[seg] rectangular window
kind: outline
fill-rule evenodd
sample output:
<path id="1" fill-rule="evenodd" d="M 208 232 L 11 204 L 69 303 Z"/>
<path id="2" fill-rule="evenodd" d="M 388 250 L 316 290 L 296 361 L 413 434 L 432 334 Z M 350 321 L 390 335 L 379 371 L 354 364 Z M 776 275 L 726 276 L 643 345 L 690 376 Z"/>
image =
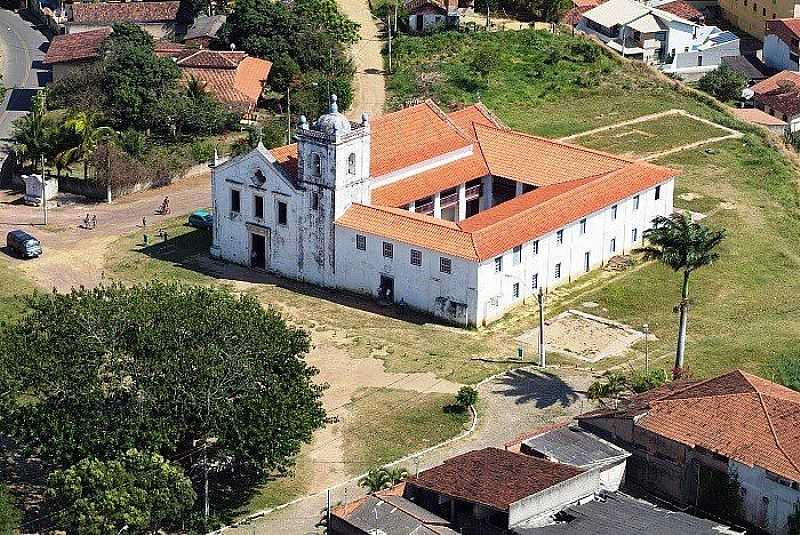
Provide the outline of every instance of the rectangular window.
<path id="1" fill-rule="evenodd" d="M 451 272 L 452 264 L 451 259 L 443 257 L 440 257 L 440 265 L 439 269 L 441 273 L 450 274 Z"/>
<path id="2" fill-rule="evenodd" d="M 639 209 L 640 201 L 640 197 L 641 196 L 637 195 L 635 197 L 634 195 L 633 202 L 634 210 L 638 210 Z"/>
<path id="3" fill-rule="evenodd" d="M 516 266 L 516 264 L 520 264 L 522 261 L 522 247 L 523 246 L 519 245 L 513 248 L 513 262 Z"/>
<path id="4" fill-rule="evenodd" d="M 366 236 L 358 234 L 356 234 L 356 246 L 357 250 L 365 251 L 366 249 Z"/>
<path id="5" fill-rule="evenodd" d="M 287 225 L 287 219 L 288 221 L 287 212 L 287 204 L 279 200 L 277 204 L 278 210 L 278 225 Z"/>
<path id="6" fill-rule="evenodd" d="M 539 240 L 537 240 L 532 243 L 532 254 L 534 255 L 538 255 L 539 251 Z"/>
<path id="7" fill-rule="evenodd" d="M 420 266 L 422 265 L 422 253 L 420 250 L 412 249 L 410 251 L 410 261 L 411 265 Z"/>
<path id="8" fill-rule="evenodd" d="M 388 258 L 393 258 L 393 244 L 388 242 L 383 242 L 382 249 L 382 251 L 383 257 Z"/>
<path id="9" fill-rule="evenodd" d="M 512 289 L 512 295 L 513 299 L 518 299 L 520 295 L 520 287 L 519 283 L 514 283 Z"/>
<path id="10" fill-rule="evenodd" d="M 612 220 L 616 220 L 617 218 L 618 207 L 617 205 L 613 205 L 611 208 L 611 216 Z"/>
<path id="11" fill-rule="evenodd" d="M 638 240 L 638 230 L 637 228 L 633 228 L 632 231 L 632 240 L 633 242 L 637 242 Z"/>
<path id="12" fill-rule="evenodd" d="M 610 251 L 611 253 L 615 253 L 616 251 L 616 239 L 614 238 L 612 238 L 610 242 Z"/>
<path id="13" fill-rule="evenodd" d="M 561 263 L 557 263 L 555 264 L 554 273 L 554 278 L 557 280 L 561 278 Z"/>
<path id="14" fill-rule="evenodd" d="M 590 271 L 590 253 L 591 252 L 587 251 L 584 256 L 584 271 L 586 272 Z"/>
<path id="15" fill-rule="evenodd" d="M 655 189 L 655 200 L 659 200 L 661 196 L 661 187 L 659 184 Z"/>
<path id="16" fill-rule="evenodd" d="M 496 257 L 494 260 L 494 271 L 498 273 L 502 272 L 503 266 L 503 259 L 501 255 L 500 257 Z"/>
<path id="17" fill-rule="evenodd" d="M 233 189 L 231 191 L 231 213 L 240 213 L 240 191 Z"/>
<path id="18" fill-rule="evenodd" d="M 319 194 L 315 192 L 312 195 L 311 202 L 311 206 L 312 210 L 317 211 L 319 208 Z"/>
<path id="19" fill-rule="evenodd" d="M 796 64 L 800 63 L 800 56 L 799 56 L 796 54 L 790 53 L 789 56 L 789 58 L 791 62 Z"/>
<path id="20" fill-rule="evenodd" d="M 563 242 L 564 234 L 564 230 L 562 229 L 557 231 L 556 238 L 557 244 L 562 244 Z"/>
<path id="21" fill-rule="evenodd" d="M 262 196 L 256 195 L 254 198 L 254 217 L 259 219 L 263 219 L 264 215 L 264 204 Z"/>
<path id="22" fill-rule="evenodd" d="M 532 275 L 532 279 L 531 284 L 532 289 L 537 289 L 538 287 L 538 273 Z"/>
<path id="23" fill-rule="evenodd" d="M 587 221 L 586 219 L 582 219 L 581 221 L 580 219 L 580 232 L 581 234 L 585 234 L 586 232 Z"/>

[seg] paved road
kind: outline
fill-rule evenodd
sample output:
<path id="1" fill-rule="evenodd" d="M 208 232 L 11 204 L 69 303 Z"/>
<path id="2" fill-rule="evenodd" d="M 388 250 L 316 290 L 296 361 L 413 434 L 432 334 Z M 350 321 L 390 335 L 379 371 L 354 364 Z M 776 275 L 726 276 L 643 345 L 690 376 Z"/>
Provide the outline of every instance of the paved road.
<path id="1" fill-rule="evenodd" d="M 44 86 L 49 78 L 49 72 L 42 64 L 48 41 L 46 37 L 30 22 L 23 19 L 15 12 L 3 9 L 0 12 L 0 61 L 2 65 L 3 84 L 7 89 L 0 116 L 0 149 L 7 144 L 7 139 L 10 135 L 13 121 L 27 112 L 30 108 L 31 99 L 36 90 Z"/>

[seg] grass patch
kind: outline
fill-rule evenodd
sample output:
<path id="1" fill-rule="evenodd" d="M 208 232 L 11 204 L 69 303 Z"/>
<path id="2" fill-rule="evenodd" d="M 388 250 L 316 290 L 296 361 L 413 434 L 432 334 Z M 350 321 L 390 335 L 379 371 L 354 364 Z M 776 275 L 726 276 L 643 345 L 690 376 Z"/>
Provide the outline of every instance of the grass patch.
<path id="1" fill-rule="evenodd" d="M 678 114 L 673 114 L 629 125 L 617 127 L 574 139 L 573 142 L 590 148 L 614 153 L 631 157 L 644 158 L 675 148 L 708 139 L 728 135 L 727 131 L 714 127 L 690 117 Z"/>
<path id="2" fill-rule="evenodd" d="M 368 404 L 356 404 L 343 431 L 345 461 L 358 472 L 394 461 L 409 454 L 437 444 L 457 435 L 469 425 L 470 417 L 468 412 L 445 411 L 445 407 L 453 402 L 454 394 L 422 394 L 384 388 L 380 389 L 364 389 L 359 395 L 369 394 L 372 401 Z M 389 413 L 385 411 L 376 419 L 376 407 L 392 409 Z"/>
<path id="3" fill-rule="evenodd" d="M 2 258 L 0 261 L 0 316 L 3 320 L 12 321 L 19 317 L 25 310 L 24 296 L 33 292 L 35 288 L 34 284 L 23 275 L 9 260 Z"/>

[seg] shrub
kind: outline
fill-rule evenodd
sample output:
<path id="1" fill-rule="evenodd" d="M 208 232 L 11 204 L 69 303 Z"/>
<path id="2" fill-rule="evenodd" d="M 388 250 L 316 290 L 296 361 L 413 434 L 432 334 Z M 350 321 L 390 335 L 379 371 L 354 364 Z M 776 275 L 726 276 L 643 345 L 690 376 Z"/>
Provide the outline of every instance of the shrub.
<path id="1" fill-rule="evenodd" d="M 468 386 L 461 387 L 456 396 L 456 405 L 465 409 L 476 404 L 479 396 L 478 392 L 475 388 Z"/>
<path id="2" fill-rule="evenodd" d="M 710 94 L 722 102 L 732 101 L 740 98 L 742 91 L 746 85 L 747 79 L 741 74 L 726 65 L 721 66 L 705 75 L 698 83 L 698 88 L 703 91 Z"/>

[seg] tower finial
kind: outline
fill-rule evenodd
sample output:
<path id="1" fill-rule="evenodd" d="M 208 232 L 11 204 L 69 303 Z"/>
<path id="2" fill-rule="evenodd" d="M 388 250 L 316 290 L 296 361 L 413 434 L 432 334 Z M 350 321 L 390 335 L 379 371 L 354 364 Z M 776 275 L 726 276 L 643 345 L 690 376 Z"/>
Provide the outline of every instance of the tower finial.
<path id="1" fill-rule="evenodd" d="M 332 113 L 338 113 L 338 105 L 337 103 L 338 99 L 336 95 L 335 94 L 331 94 L 330 99 L 330 103 L 329 112 Z"/>

